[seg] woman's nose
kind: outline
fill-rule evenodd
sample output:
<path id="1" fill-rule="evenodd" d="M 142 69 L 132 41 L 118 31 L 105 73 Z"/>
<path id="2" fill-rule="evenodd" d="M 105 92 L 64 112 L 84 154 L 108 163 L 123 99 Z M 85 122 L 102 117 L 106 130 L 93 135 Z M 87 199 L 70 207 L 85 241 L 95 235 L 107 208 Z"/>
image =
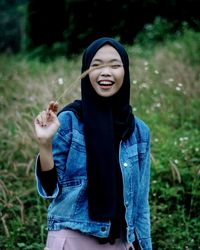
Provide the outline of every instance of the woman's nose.
<path id="1" fill-rule="evenodd" d="M 110 68 L 108 67 L 103 67 L 101 71 L 101 75 L 105 76 L 106 75 L 111 75 Z"/>

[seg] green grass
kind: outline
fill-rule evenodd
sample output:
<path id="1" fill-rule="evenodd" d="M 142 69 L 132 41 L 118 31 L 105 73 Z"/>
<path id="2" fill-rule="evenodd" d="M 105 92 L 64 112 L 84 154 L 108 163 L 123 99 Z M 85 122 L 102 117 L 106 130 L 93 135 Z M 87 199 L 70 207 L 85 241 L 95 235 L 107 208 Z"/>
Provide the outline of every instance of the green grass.
<path id="1" fill-rule="evenodd" d="M 200 203 L 200 119 L 199 111 L 200 103 L 200 62 L 199 58 L 200 44 L 200 34 L 187 29 L 183 34 L 162 44 L 154 46 L 151 50 L 138 44 L 127 47 L 130 58 L 131 83 L 131 101 L 135 115 L 143 119 L 149 126 L 151 130 L 151 183 L 150 198 L 153 246 L 155 250 L 188 249 L 200 249 L 200 215 L 199 211 Z M 37 250 L 43 249 L 46 236 L 46 209 L 49 203 L 40 198 L 37 193 L 34 175 L 34 162 L 37 151 L 37 144 L 34 137 L 33 120 L 39 111 L 45 108 L 49 101 L 58 99 L 65 89 L 68 88 L 67 94 L 60 99 L 60 108 L 73 100 L 80 97 L 80 84 L 74 81 L 80 75 L 81 60 L 79 56 L 73 59 L 58 58 L 50 62 L 42 63 L 35 59 L 29 60 L 25 55 L 12 56 L 0 55 L 0 105 L 1 109 L 0 118 L 1 127 L 0 132 L 1 139 L 0 150 L 0 249 L 5 250 L 22 249 L 26 250 L 31 249 Z"/>

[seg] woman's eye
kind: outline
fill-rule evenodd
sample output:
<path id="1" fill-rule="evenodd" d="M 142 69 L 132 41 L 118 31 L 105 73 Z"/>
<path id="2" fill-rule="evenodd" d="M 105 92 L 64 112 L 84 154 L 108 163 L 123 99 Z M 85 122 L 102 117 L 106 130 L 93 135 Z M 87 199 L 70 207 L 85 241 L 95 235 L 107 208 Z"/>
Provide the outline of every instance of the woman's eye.
<path id="1" fill-rule="evenodd" d="M 95 63 L 90 66 L 95 67 L 97 67 L 101 65 L 99 64 L 95 64 Z"/>
<path id="2" fill-rule="evenodd" d="M 116 69 L 122 66 L 123 65 L 117 64 L 115 64 L 111 66 L 113 69 Z"/>

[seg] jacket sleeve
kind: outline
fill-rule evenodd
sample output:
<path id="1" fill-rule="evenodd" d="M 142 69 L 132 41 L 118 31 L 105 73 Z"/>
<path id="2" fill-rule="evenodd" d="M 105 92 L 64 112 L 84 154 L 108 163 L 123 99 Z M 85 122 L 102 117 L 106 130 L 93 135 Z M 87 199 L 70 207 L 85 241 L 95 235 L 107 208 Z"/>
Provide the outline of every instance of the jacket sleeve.
<path id="1" fill-rule="evenodd" d="M 40 196 L 46 199 L 52 199 L 56 197 L 59 191 L 59 189 L 57 179 L 57 173 L 55 168 L 55 166 L 53 170 L 42 172 L 41 169 L 39 155 L 38 155 L 36 159 L 35 166 L 35 173 L 37 188 L 37 190 Z"/>
<path id="2" fill-rule="evenodd" d="M 146 152 L 141 158 L 140 160 L 142 164 L 142 169 L 140 169 L 141 173 L 140 178 L 139 192 L 138 199 L 138 204 L 137 215 L 135 225 L 135 232 L 140 246 L 142 250 L 150 250 L 152 249 L 151 236 L 150 213 L 149 200 L 150 177 L 150 133 L 148 129 L 148 136 Z"/>
<path id="3" fill-rule="evenodd" d="M 42 171 L 40 161 L 40 157 L 38 157 L 37 164 L 37 176 L 39 179 L 45 191 L 48 196 L 52 195 L 56 187 L 57 183 L 57 173 L 55 165 L 51 170 L 46 171 Z"/>

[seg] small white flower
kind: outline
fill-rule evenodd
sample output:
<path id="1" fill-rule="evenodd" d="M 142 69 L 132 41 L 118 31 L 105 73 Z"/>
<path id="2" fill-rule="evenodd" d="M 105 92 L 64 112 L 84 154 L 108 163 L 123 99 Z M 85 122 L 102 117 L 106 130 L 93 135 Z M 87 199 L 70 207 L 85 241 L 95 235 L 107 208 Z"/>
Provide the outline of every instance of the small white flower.
<path id="1" fill-rule="evenodd" d="M 145 67 L 146 66 L 149 64 L 146 60 L 144 63 Z"/>
<path id="2" fill-rule="evenodd" d="M 181 137 L 180 136 L 179 141 L 183 142 L 184 141 L 188 141 L 188 137 Z"/>
<path id="3" fill-rule="evenodd" d="M 150 68 L 146 66 L 145 68 L 145 72 L 146 71 Z"/>
<path id="4" fill-rule="evenodd" d="M 176 158 L 174 161 L 175 164 L 178 164 L 179 162 Z"/>
<path id="5" fill-rule="evenodd" d="M 178 85 L 176 88 L 177 91 L 181 91 L 181 89 Z"/>
<path id="6" fill-rule="evenodd" d="M 58 78 L 58 83 L 59 85 L 63 85 L 64 83 L 64 82 L 63 78 Z"/>
<path id="7" fill-rule="evenodd" d="M 195 148 L 195 151 L 198 152 L 199 152 L 199 148 Z"/>
<path id="8" fill-rule="evenodd" d="M 160 103 L 156 103 L 155 106 L 155 107 L 160 108 L 161 106 L 161 104 Z"/>
<path id="9" fill-rule="evenodd" d="M 143 82 L 140 86 L 140 88 L 144 88 L 148 89 L 149 88 L 148 84 L 144 82 L 144 84 Z"/>
<path id="10" fill-rule="evenodd" d="M 133 80 L 132 82 L 133 84 L 137 84 L 137 80 Z"/>
<path id="11" fill-rule="evenodd" d="M 184 85 L 182 83 L 178 83 L 178 86 L 181 87 Z"/>
<path id="12" fill-rule="evenodd" d="M 146 114 L 149 114 L 151 112 L 148 110 L 146 110 Z"/>
<path id="13" fill-rule="evenodd" d="M 173 78 L 169 78 L 168 81 L 170 82 L 174 82 L 174 79 Z"/>
<path id="14" fill-rule="evenodd" d="M 158 142 L 159 141 L 157 137 L 156 139 L 155 137 L 154 142 Z"/>
<path id="15" fill-rule="evenodd" d="M 159 71 L 157 70 L 154 71 L 155 74 L 159 74 Z"/>
<path id="16" fill-rule="evenodd" d="M 136 112 L 137 110 L 136 106 L 135 108 L 134 106 L 133 111 Z"/>

